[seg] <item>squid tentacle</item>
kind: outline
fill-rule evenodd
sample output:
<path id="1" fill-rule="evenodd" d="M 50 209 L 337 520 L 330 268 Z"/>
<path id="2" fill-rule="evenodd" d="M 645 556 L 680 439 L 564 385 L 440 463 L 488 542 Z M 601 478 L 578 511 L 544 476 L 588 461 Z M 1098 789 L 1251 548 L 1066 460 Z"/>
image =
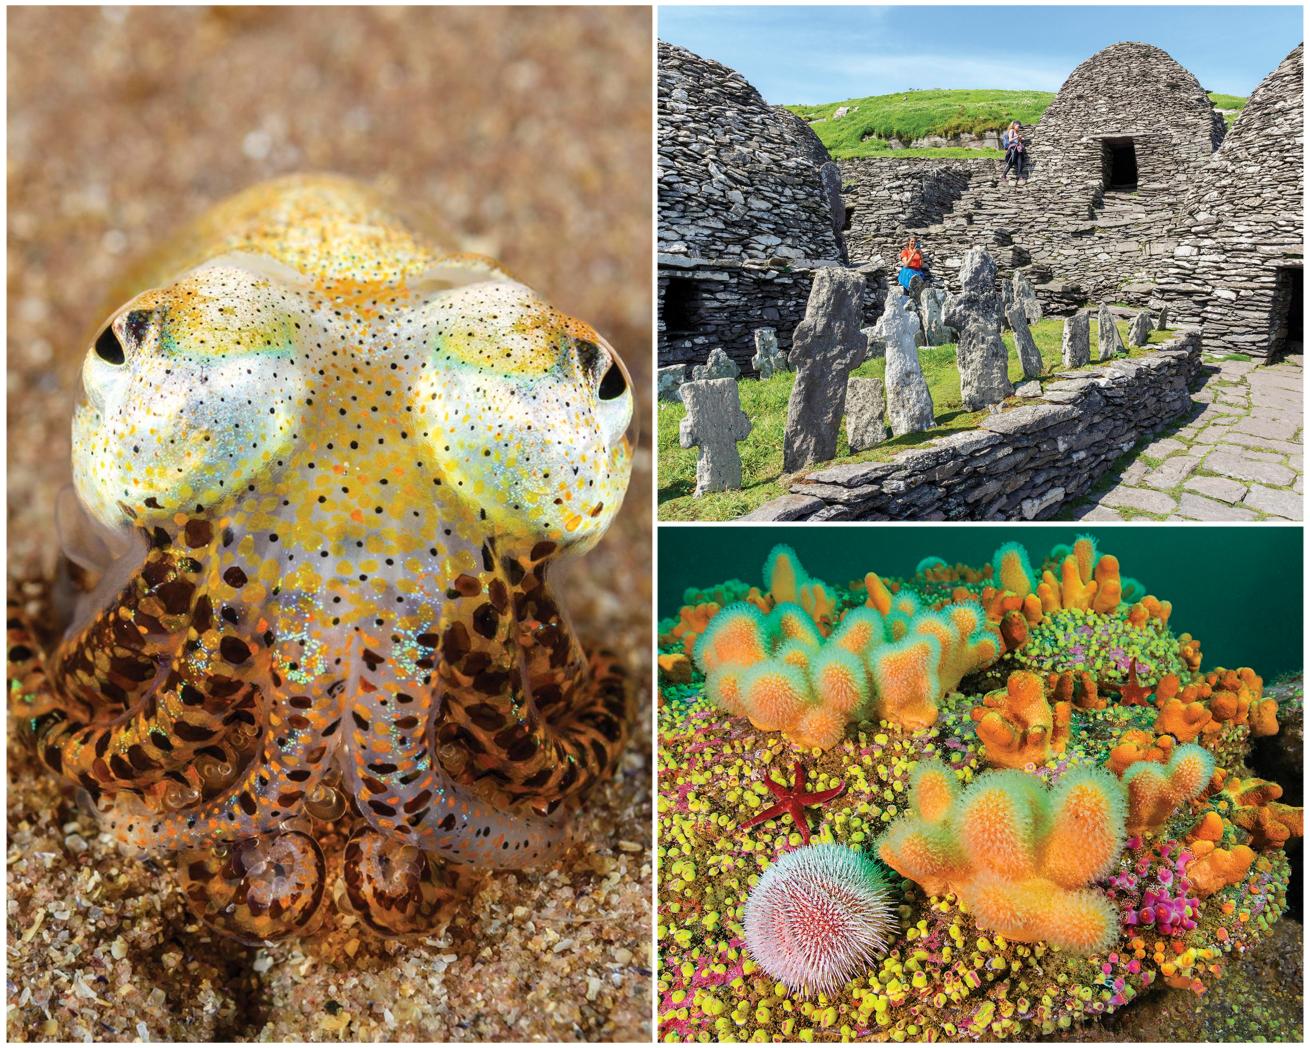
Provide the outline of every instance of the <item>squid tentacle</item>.
<path id="1" fill-rule="evenodd" d="M 434 759 L 431 731 L 433 695 L 430 685 L 407 674 L 392 656 L 374 655 L 353 706 L 344 764 L 346 780 L 362 814 L 380 833 L 441 854 L 451 861 L 500 868 L 519 868 L 547 861 L 566 845 L 568 836 L 562 821 L 530 819 L 498 808 L 453 781 Z"/>
<path id="2" fill-rule="evenodd" d="M 439 673 L 447 686 L 440 730 L 443 738 L 458 738 L 471 753 L 472 769 L 493 779 L 507 795 L 531 801 L 539 808 L 552 809 L 564 800 L 580 795 L 612 771 L 626 742 L 631 716 L 631 693 L 622 672 L 611 658 L 589 658 L 545 584 L 545 567 L 554 546 L 541 543 L 535 561 L 507 560 L 501 573 L 484 575 L 479 587 L 466 586 L 460 597 L 474 604 L 471 631 L 458 620 L 445 632 Z"/>

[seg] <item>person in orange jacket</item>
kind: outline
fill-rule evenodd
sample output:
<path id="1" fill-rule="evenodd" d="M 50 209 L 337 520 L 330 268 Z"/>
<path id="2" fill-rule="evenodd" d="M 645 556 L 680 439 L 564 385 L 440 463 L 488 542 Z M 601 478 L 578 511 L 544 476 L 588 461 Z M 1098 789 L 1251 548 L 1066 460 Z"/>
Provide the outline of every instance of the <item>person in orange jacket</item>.
<path id="1" fill-rule="evenodd" d="M 924 283 L 923 258 L 916 236 L 911 235 L 900 255 L 901 268 L 897 280 L 916 301 Z"/>

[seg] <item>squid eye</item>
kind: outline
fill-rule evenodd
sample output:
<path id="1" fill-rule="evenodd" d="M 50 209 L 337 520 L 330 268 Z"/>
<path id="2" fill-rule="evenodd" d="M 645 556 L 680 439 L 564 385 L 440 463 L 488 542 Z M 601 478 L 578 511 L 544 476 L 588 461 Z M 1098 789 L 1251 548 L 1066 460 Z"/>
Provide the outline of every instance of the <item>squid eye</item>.
<path id="1" fill-rule="evenodd" d="M 125 363 L 125 355 L 123 347 L 111 324 L 105 328 L 95 340 L 94 347 L 97 356 L 111 365 L 121 365 Z"/>
<path id="2" fill-rule="evenodd" d="M 600 400 L 612 400 L 621 397 L 627 389 L 627 381 L 622 369 L 617 362 L 612 360 L 602 379 L 599 389 L 598 394 Z"/>

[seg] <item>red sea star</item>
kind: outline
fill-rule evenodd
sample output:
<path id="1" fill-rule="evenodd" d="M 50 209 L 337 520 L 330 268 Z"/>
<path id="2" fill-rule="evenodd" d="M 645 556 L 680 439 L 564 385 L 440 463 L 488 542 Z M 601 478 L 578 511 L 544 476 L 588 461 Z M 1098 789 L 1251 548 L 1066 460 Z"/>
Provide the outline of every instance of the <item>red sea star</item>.
<path id="1" fill-rule="evenodd" d="M 746 829 L 784 814 L 790 815 L 801 834 L 804 843 L 809 844 L 810 831 L 805 813 L 805 807 L 824 804 L 843 793 L 845 788 L 845 782 L 832 789 L 816 793 L 805 793 L 806 773 L 801 763 L 797 760 L 794 765 L 794 785 L 790 788 L 766 775 L 763 781 L 777 800 L 776 804 L 739 824 L 740 829 Z"/>
<path id="2" fill-rule="evenodd" d="M 1134 656 L 1130 661 L 1127 680 L 1124 684 L 1117 686 L 1122 705 L 1146 705 L 1146 699 L 1154 689 L 1140 685 L 1137 675 L 1137 662 Z"/>

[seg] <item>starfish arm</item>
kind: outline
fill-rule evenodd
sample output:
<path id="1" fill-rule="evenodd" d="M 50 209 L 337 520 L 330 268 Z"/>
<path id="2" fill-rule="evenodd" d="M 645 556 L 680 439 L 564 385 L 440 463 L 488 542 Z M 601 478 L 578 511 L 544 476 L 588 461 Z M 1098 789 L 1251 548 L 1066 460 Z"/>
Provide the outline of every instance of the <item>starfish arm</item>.
<path id="1" fill-rule="evenodd" d="M 788 813 L 789 809 L 785 805 L 780 803 L 773 806 L 753 816 L 749 819 L 739 824 L 739 828 L 743 829 L 747 829 L 764 822 L 784 814 Z"/>
<path id="2" fill-rule="evenodd" d="M 810 831 L 802 800 L 796 799 L 791 802 L 788 812 L 799 831 L 805 844 L 809 844 L 810 838 Z"/>

